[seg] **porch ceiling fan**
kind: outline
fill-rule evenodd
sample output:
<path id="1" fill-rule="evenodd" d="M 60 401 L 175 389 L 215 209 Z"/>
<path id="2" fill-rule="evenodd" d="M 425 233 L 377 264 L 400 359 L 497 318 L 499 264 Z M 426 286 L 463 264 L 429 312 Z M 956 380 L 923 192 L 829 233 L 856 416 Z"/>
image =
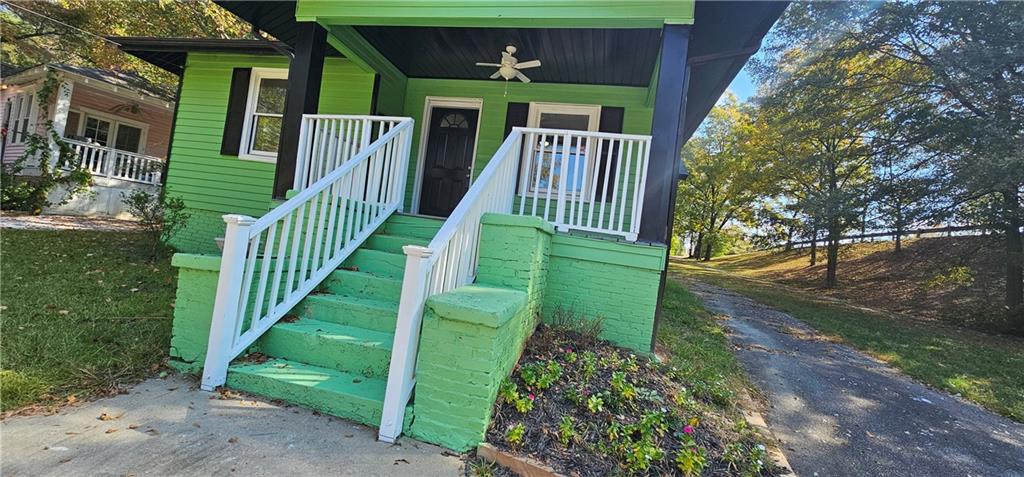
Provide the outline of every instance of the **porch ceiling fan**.
<path id="1" fill-rule="evenodd" d="M 507 81 L 513 79 L 517 79 L 528 84 L 531 80 L 519 70 L 542 66 L 540 60 L 532 60 L 520 62 L 514 55 L 518 49 L 514 46 L 508 45 L 501 54 L 501 63 L 491 63 L 477 62 L 475 66 L 492 67 L 496 67 L 499 69 L 489 77 L 493 79 L 503 78 Z"/>

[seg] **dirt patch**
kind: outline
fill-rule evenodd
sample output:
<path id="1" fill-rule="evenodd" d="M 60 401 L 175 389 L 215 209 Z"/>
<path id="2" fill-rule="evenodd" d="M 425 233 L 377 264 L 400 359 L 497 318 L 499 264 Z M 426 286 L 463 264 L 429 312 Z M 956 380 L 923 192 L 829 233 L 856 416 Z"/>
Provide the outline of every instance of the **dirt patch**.
<path id="1" fill-rule="evenodd" d="M 778 475 L 778 470 L 772 467 L 759 437 L 742 418 L 736 420 L 732 413 L 713 404 L 710 397 L 693 391 L 700 388 L 681 379 L 677 370 L 580 334 L 541 326 L 530 341 L 518 366 L 502 386 L 487 436 L 488 442 L 508 452 L 531 457 L 566 475 L 589 476 L 622 475 Z"/>

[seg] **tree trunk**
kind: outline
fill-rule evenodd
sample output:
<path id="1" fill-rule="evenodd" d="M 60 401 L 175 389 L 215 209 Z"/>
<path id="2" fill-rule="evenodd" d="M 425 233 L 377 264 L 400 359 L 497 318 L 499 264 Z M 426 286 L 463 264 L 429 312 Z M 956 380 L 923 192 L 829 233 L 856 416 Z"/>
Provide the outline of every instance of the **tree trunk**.
<path id="1" fill-rule="evenodd" d="M 705 246 L 705 251 L 703 261 L 707 262 L 711 260 L 712 256 L 713 248 L 713 240 L 707 240 Z"/>
<path id="2" fill-rule="evenodd" d="M 1024 335 L 1024 246 L 1020 232 L 1021 222 L 1020 214 L 1021 205 L 1016 190 L 1003 192 L 1004 206 L 1007 219 L 1005 225 L 1006 267 L 1006 285 L 1005 302 L 1007 307 L 1009 323 L 1013 332 L 1019 335 Z"/>
<path id="3" fill-rule="evenodd" d="M 895 253 L 899 254 L 901 251 L 901 241 L 902 231 L 898 228 L 895 234 Z"/>
<path id="4" fill-rule="evenodd" d="M 690 258 L 699 258 L 702 250 L 703 234 L 702 232 L 699 232 L 690 253 Z"/>
<path id="5" fill-rule="evenodd" d="M 838 232 L 835 228 L 831 228 L 828 232 L 827 247 L 826 287 L 827 288 L 834 288 L 837 284 L 837 270 L 838 258 L 839 240 L 840 236 Z"/>
<path id="6" fill-rule="evenodd" d="M 812 235 L 811 243 L 810 260 L 810 266 L 816 265 L 817 259 L 817 230 Z"/>

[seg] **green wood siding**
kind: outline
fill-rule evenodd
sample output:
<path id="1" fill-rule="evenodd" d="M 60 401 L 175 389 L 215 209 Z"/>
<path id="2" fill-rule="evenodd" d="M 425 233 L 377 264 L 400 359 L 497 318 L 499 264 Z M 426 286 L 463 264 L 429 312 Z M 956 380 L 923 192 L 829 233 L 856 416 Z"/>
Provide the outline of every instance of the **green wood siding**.
<path id="1" fill-rule="evenodd" d="M 183 251 L 214 251 L 213 238 L 223 232 L 223 222 L 217 224 L 213 217 L 227 213 L 237 213 L 260 216 L 270 207 L 274 170 L 274 164 L 246 160 L 219 154 L 233 68 L 263 67 L 288 68 L 288 59 L 279 56 L 202 53 L 189 53 L 183 80 L 166 187 L 169 195 L 181 197 L 188 208 L 193 209 L 193 221 L 174 243 Z M 374 76 L 342 58 L 328 58 L 325 63 L 319 109 L 323 114 L 369 114 Z"/>
<path id="2" fill-rule="evenodd" d="M 556 27 L 660 28 L 664 23 L 693 24 L 694 0 L 420 0 L 298 0 L 295 17 L 300 21 L 318 21 L 325 25 L 441 26 L 523 28 Z"/>
<path id="3" fill-rule="evenodd" d="M 405 114 L 416 121 L 406 194 L 406 203 L 410 205 L 415 183 L 416 164 L 421 143 L 420 139 L 426 97 L 481 98 L 483 103 L 480 119 L 476 159 L 474 163 L 474 178 L 480 173 L 503 142 L 507 104 L 511 102 L 538 102 L 588 104 L 598 104 L 604 106 L 624 107 L 623 134 L 650 134 L 653 109 L 646 104 L 647 88 L 592 85 L 582 85 L 539 83 L 524 84 L 517 81 L 509 82 L 506 96 L 504 81 L 489 81 L 417 79 L 409 79 L 406 93 Z"/>

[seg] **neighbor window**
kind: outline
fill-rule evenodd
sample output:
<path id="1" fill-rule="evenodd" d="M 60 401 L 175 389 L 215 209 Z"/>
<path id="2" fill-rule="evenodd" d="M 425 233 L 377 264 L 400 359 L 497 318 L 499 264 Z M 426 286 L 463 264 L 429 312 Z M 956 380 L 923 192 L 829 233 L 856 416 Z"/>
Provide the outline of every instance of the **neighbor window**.
<path id="1" fill-rule="evenodd" d="M 283 119 L 284 107 L 287 90 L 287 69 L 267 69 L 253 68 L 247 99 L 245 121 L 243 126 L 239 157 L 258 160 L 272 161 L 276 160 Z"/>
<path id="2" fill-rule="evenodd" d="M 557 191 L 561 184 L 563 174 L 569 174 L 565 179 L 566 188 L 573 193 L 581 193 L 594 172 L 595 160 L 588 155 L 586 139 L 570 139 L 567 144 L 563 144 L 565 136 L 537 134 L 533 139 L 533 153 L 524 156 L 530 163 L 522 165 L 529 170 L 525 187 L 520 188 L 522 194 L 546 193 L 550 187 L 552 191 Z M 531 103 L 528 118 L 528 127 L 558 130 L 598 131 L 601 107 L 596 105 L 557 104 L 549 103 Z M 538 181 L 537 175 L 539 171 L 540 176 Z"/>
<path id="3" fill-rule="evenodd" d="M 7 107 L 7 126 L 8 142 L 12 144 L 21 144 L 25 143 L 27 139 L 27 135 L 31 133 L 34 128 L 33 113 L 36 111 L 34 102 L 35 98 L 33 92 L 21 92 L 9 101 Z"/>

